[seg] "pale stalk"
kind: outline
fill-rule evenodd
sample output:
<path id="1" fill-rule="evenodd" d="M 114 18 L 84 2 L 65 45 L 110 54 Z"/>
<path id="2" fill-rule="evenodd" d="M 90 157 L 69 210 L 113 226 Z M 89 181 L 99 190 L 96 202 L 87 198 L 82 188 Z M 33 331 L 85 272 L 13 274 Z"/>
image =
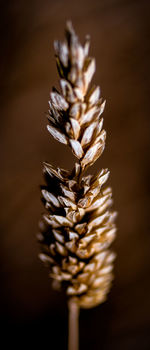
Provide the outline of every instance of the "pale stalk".
<path id="1" fill-rule="evenodd" d="M 79 307 L 75 301 L 74 300 L 70 300 L 68 303 L 68 340 L 68 350 L 79 350 Z"/>

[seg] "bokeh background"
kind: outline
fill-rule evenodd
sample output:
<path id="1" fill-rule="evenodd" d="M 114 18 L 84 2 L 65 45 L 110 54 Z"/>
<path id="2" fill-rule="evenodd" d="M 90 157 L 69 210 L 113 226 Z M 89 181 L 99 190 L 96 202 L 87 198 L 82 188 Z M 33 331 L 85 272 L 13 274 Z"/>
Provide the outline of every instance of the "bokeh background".
<path id="1" fill-rule="evenodd" d="M 1 41 L 0 70 L 1 104 L 0 151 L 1 155 L 0 190 L 1 207 L 0 211 L 1 221 L 1 306 L 2 335 L 6 345 L 19 349 L 23 346 L 36 348 L 40 344 L 42 348 L 57 349 L 67 349 L 67 308 L 65 296 L 52 290 L 47 271 L 37 258 L 39 249 L 36 241 L 37 223 L 43 210 L 40 200 L 39 186 L 42 182 L 42 163 L 45 159 L 56 166 L 71 168 L 75 159 L 69 149 L 54 141 L 46 130 L 46 119 L 44 113 L 48 108 L 49 91 L 53 85 L 58 86 L 58 77 L 56 71 L 53 47 L 53 41 L 57 38 L 62 39 L 66 20 L 71 19 L 82 43 L 86 34 L 91 34 L 91 55 L 96 57 L 97 67 L 94 83 L 100 84 L 103 96 L 107 101 L 104 126 L 107 131 L 107 141 L 105 151 L 91 171 L 107 166 L 111 172 L 109 183 L 113 186 L 114 206 L 119 213 L 117 222 L 118 234 L 114 247 L 118 256 L 115 265 L 115 281 L 107 302 L 96 308 L 89 310 L 82 310 L 80 316 L 80 349 L 123 350 L 150 350 L 150 271 L 149 192 L 149 141 L 150 47 L 150 33 L 149 22 L 150 4 L 148 0 L 78 0 L 73 2 L 65 0 L 14 0 L 0 1 L 0 33 Z"/>

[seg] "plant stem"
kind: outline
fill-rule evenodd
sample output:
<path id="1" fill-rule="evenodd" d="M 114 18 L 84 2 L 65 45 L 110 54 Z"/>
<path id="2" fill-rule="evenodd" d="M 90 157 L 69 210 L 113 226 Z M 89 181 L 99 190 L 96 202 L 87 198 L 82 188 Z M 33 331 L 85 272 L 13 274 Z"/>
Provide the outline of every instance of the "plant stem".
<path id="1" fill-rule="evenodd" d="M 79 323 L 78 325 L 79 319 L 79 308 L 76 302 L 72 299 L 68 302 L 68 309 L 69 313 L 68 318 L 69 316 L 68 323 L 68 350 L 78 350 L 79 348 Z"/>

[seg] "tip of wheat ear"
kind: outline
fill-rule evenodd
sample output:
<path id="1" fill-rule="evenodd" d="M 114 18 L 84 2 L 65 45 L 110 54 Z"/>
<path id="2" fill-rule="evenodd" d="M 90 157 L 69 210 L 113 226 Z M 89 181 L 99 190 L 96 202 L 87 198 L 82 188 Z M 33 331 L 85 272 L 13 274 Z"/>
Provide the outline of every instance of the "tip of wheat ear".
<path id="1" fill-rule="evenodd" d="M 112 203 L 112 192 L 110 187 L 104 187 L 109 175 L 108 169 L 103 169 L 95 175 L 85 175 L 83 172 L 96 161 L 103 151 L 105 146 L 106 133 L 103 127 L 103 120 L 101 116 L 104 110 L 105 103 L 100 95 L 100 87 L 91 85 L 91 81 L 95 71 L 95 59 L 89 56 L 89 37 L 86 38 L 85 44 L 81 45 L 70 21 L 67 21 L 64 42 L 55 41 L 54 44 L 57 66 L 60 79 L 60 92 L 53 88 L 50 94 L 48 117 L 49 123 L 47 127 L 49 132 L 55 139 L 71 148 L 73 153 L 78 160 L 72 171 L 56 168 L 48 163 L 44 163 L 45 185 L 41 187 L 42 199 L 46 210 L 39 225 L 40 233 L 38 239 L 41 245 L 41 252 L 39 257 L 49 268 L 49 275 L 55 282 L 55 287 L 64 286 L 68 298 L 73 298 L 79 306 L 87 308 L 95 306 L 105 300 L 113 278 L 112 269 L 115 255 L 109 248 L 115 237 L 116 232 L 115 221 L 116 213 L 110 210 Z"/>

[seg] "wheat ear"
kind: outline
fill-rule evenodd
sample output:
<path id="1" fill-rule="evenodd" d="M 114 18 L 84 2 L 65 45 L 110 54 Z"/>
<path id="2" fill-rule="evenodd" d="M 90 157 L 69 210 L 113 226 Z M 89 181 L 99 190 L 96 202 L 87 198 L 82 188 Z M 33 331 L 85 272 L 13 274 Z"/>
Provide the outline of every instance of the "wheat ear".
<path id="1" fill-rule="evenodd" d="M 55 41 L 54 45 L 58 70 L 60 78 L 60 92 L 54 88 L 50 94 L 48 117 L 48 130 L 55 139 L 71 148 L 78 160 L 72 171 L 64 170 L 59 168 L 55 169 L 52 165 L 44 162 L 44 173 L 46 184 L 42 188 L 42 197 L 46 210 L 40 223 L 40 232 L 37 237 L 41 244 L 41 252 L 39 256 L 44 263 L 48 265 L 54 288 L 64 287 L 69 300 L 70 315 L 69 320 L 70 326 L 69 349 L 78 349 L 77 330 L 77 315 L 80 307 L 87 308 L 93 307 L 105 301 L 108 292 L 110 288 L 113 277 L 112 271 L 115 254 L 108 249 L 115 237 L 116 229 L 114 221 L 117 213 L 110 211 L 112 203 L 112 192 L 110 187 L 103 186 L 109 175 L 108 169 L 103 169 L 95 175 L 85 175 L 85 170 L 94 163 L 103 152 L 105 145 L 106 133 L 103 127 L 103 120 L 101 116 L 104 110 L 105 103 L 100 96 L 100 86 L 89 87 L 95 70 L 95 59 L 88 56 L 89 48 L 89 37 L 87 37 L 84 46 L 81 45 L 71 23 L 67 22 L 64 42 Z"/>

